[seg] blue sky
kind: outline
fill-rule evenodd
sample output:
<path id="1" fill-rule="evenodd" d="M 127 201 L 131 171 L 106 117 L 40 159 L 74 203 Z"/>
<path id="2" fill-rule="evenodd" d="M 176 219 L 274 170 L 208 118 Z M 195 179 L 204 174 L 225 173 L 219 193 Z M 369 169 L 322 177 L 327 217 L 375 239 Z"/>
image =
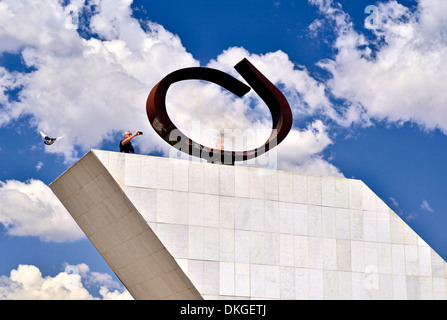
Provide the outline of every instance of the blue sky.
<path id="1" fill-rule="evenodd" d="M 183 67 L 204 66 L 218 69 L 238 76 L 232 67 L 245 56 L 283 90 L 291 105 L 294 121 L 292 132 L 277 149 L 277 168 L 285 170 L 361 179 L 416 231 L 437 253 L 447 260 L 447 169 L 447 93 L 444 87 L 447 69 L 443 62 L 447 56 L 447 3 L 441 0 L 387 1 L 310 0 L 176 1 L 87 0 L 57 1 L 3 0 L 0 4 L 0 288 L 0 298 L 33 297 L 55 298 L 50 293 L 32 291 L 35 284 L 50 283 L 58 295 L 68 280 L 76 289 L 69 298 L 128 298 L 128 294 L 96 250 L 67 216 L 66 212 L 48 188 L 50 183 L 92 148 L 118 151 L 117 144 L 124 130 L 141 130 L 146 133 L 134 143 L 138 153 L 169 156 L 169 149 L 154 133 L 145 115 L 145 100 L 152 86 L 170 72 Z M 252 96 L 239 102 L 208 85 L 194 83 L 195 91 L 178 85 L 168 108 L 176 124 L 186 131 L 194 132 L 194 121 L 200 121 L 201 142 L 213 141 L 213 128 L 246 128 L 269 129 L 269 110 Z M 49 147 L 43 144 L 39 131 L 64 138 Z M 369 25 L 365 7 L 375 5 L 377 15 Z M 198 102 L 185 108 L 182 101 L 192 101 L 192 94 Z M 70 274 L 67 267 L 76 266 L 76 275 Z M 23 280 L 20 291 L 14 284 Z"/>

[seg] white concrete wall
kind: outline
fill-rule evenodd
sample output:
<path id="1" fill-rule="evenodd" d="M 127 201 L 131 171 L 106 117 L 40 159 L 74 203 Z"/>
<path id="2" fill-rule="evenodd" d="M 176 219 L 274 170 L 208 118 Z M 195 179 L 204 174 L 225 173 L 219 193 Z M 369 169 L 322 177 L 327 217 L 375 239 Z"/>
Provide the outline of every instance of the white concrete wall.
<path id="1" fill-rule="evenodd" d="M 207 163 L 94 150 L 94 154 L 99 158 L 197 289 L 205 299 L 447 299 L 447 264 L 398 216 L 361 181 L 352 179 L 307 175 L 296 173 Z"/>

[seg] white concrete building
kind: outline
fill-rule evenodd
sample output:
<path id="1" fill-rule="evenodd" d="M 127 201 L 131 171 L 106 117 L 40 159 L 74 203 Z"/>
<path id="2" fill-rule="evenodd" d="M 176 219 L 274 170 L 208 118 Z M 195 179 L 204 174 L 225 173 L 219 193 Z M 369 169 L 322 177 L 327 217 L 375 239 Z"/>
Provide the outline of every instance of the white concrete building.
<path id="1" fill-rule="evenodd" d="M 51 188 L 135 299 L 447 299 L 447 264 L 398 216 L 361 181 L 352 179 L 307 175 L 298 173 L 237 166 L 230 166 L 157 157 L 92 150 L 51 184 Z"/>

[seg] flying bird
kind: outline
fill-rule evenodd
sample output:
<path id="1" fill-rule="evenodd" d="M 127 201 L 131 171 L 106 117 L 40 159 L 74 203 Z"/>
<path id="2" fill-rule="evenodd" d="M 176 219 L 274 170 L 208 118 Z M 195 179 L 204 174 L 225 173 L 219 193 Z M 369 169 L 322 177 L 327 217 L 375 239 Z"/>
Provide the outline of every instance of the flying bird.
<path id="1" fill-rule="evenodd" d="M 47 145 L 51 145 L 57 140 L 61 139 L 64 136 L 62 136 L 55 138 L 51 138 L 42 132 L 40 131 L 41 136 L 44 138 L 44 143 Z"/>

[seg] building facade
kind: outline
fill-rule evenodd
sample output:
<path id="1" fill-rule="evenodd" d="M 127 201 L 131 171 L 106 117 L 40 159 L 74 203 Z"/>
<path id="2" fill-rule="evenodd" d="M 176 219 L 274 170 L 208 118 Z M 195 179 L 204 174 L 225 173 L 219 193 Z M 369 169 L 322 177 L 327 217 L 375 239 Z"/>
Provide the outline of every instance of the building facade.
<path id="1" fill-rule="evenodd" d="M 141 155 L 92 150 L 58 178 L 50 186 L 84 232 L 135 299 L 447 299 L 447 263 L 395 213 L 360 180 L 312 175 L 242 166 L 232 166 Z"/>

